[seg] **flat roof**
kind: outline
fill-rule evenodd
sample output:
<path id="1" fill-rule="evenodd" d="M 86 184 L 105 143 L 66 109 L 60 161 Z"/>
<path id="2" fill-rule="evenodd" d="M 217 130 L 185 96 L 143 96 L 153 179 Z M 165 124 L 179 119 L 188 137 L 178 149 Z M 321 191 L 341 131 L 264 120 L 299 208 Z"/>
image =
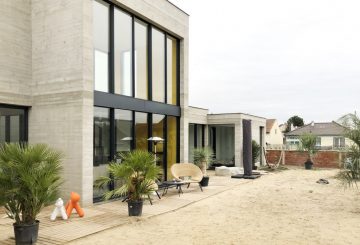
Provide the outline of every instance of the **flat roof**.
<path id="1" fill-rule="evenodd" d="M 168 2 L 176 8 L 188 16 L 191 16 L 183 10 L 173 3 L 171 1 L 167 0 L 167 2 Z"/>

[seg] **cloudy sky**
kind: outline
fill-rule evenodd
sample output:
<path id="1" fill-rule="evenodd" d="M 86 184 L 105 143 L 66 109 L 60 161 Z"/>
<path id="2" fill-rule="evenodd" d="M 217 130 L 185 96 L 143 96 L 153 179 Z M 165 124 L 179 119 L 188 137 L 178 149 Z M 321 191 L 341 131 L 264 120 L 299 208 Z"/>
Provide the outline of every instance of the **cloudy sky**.
<path id="1" fill-rule="evenodd" d="M 281 123 L 293 115 L 300 115 L 306 122 L 335 120 L 344 114 L 360 109 L 360 0 L 221 0 L 170 0 L 190 15 L 190 86 L 190 105 L 209 108 L 211 113 L 228 112 L 244 112 L 270 118 L 277 118 Z"/>

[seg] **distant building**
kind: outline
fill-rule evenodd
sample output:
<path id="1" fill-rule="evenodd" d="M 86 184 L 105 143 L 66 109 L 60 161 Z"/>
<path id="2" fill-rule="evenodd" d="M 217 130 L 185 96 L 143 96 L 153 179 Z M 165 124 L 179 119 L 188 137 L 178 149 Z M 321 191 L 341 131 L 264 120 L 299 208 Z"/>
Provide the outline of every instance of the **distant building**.
<path id="1" fill-rule="evenodd" d="M 283 143 L 283 134 L 281 129 L 276 119 L 267 119 L 266 122 L 266 144 L 275 145 L 282 145 Z"/>
<path id="2" fill-rule="evenodd" d="M 286 144 L 289 145 L 299 145 L 299 139 L 302 134 L 307 133 L 311 133 L 317 136 L 317 140 L 316 144 L 318 148 L 325 149 L 335 149 L 344 148 L 350 145 L 351 141 L 343 136 L 346 128 L 339 124 L 334 121 L 330 122 L 318 123 L 313 122 L 302 127 L 300 127 L 285 134 Z"/>

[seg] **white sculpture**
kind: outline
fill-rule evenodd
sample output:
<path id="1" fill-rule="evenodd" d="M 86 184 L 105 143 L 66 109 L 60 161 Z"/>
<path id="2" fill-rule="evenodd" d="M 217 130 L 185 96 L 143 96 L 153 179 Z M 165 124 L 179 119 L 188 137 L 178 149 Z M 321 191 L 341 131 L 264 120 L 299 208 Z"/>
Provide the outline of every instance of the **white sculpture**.
<path id="1" fill-rule="evenodd" d="M 50 220 L 53 221 L 57 218 L 59 214 L 62 216 L 62 219 L 67 220 L 68 218 L 64 207 L 64 203 L 62 199 L 60 198 L 58 198 L 55 204 L 55 208 L 50 217 Z"/>

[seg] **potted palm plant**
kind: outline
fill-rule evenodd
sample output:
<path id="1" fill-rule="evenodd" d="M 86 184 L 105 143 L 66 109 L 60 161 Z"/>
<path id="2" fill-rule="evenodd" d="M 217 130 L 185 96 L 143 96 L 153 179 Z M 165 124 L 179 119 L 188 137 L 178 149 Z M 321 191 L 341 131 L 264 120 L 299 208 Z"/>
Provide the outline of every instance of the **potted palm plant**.
<path id="1" fill-rule="evenodd" d="M 58 193 L 61 182 L 61 164 L 62 154 L 43 144 L 30 145 L 28 144 L 13 143 L 9 144 L 6 143 L 0 146 L 0 206 L 3 205 L 9 218 L 13 219 L 16 222 L 13 224 L 16 244 L 33 244 L 37 241 L 39 226 L 39 222 L 36 217 L 44 206 L 54 202 L 58 197 Z"/>
<path id="2" fill-rule="evenodd" d="M 316 145 L 316 136 L 310 133 L 304 133 L 304 134 L 300 136 L 300 144 L 299 146 L 301 150 L 306 151 L 307 151 L 308 155 L 308 157 L 305 163 L 304 162 L 305 168 L 306 169 L 312 169 L 313 163 L 313 158 L 317 152 Z"/>
<path id="3" fill-rule="evenodd" d="M 156 166 L 154 154 L 141 150 L 136 150 L 134 151 L 120 154 L 120 158 L 122 159 L 121 163 L 111 162 L 108 167 L 109 175 L 112 177 L 102 176 L 95 181 L 95 187 L 101 188 L 109 184 L 114 181 L 122 183 L 118 188 L 105 192 L 104 199 L 107 200 L 111 198 L 122 197 L 126 196 L 127 199 L 129 216 L 142 216 L 143 199 L 154 192 L 156 188 L 156 184 L 155 182 L 161 172 L 160 168 Z"/>
<path id="4" fill-rule="evenodd" d="M 255 163 L 258 158 L 260 154 L 260 152 L 261 146 L 254 140 L 252 140 L 252 169 L 255 170 L 257 169 L 257 165 L 256 167 Z"/>
<path id="5" fill-rule="evenodd" d="M 213 160 L 214 154 L 211 148 L 207 147 L 202 147 L 204 148 L 197 148 L 193 150 L 194 162 L 194 164 L 198 166 L 201 170 L 204 176 L 201 182 L 199 183 L 203 186 L 208 186 L 209 178 L 206 171 L 209 164 L 211 164 Z"/>

